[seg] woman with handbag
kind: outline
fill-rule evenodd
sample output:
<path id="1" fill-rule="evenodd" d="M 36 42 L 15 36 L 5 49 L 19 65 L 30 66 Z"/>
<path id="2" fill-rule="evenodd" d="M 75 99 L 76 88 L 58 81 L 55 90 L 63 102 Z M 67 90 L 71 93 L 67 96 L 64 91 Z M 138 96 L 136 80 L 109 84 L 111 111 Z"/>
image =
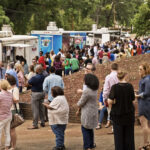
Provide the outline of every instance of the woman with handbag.
<path id="1" fill-rule="evenodd" d="M 6 90 L 8 90 L 10 86 L 7 80 L 1 80 L 0 83 L 0 91 L 1 89 L 0 96 L 0 147 L 1 145 L 1 139 L 2 131 L 4 128 L 5 138 L 5 150 L 9 150 L 8 149 L 10 145 L 11 138 L 10 137 L 10 126 L 12 118 L 12 115 L 10 109 L 12 105 L 13 99 L 12 95 L 11 93 Z"/>
<path id="2" fill-rule="evenodd" d="M 7 75 L 7 80 L 11 86 L 11 89 L 10 87 L 9 92 L 11 92 L 13 96 L 13 104 L 11 108 L 12 115 L 16 114 L 14 113 L 19 113 L 17 112 L 16 111 L 16 107 L 18 111 L 19 109 L 19 103 L 18 105 L 19 97 L 19 90 L 16 85 L 16 80 L 13 76 L 9 75 Z M 12 150 L 16 148 L 16 142 L 17 138 L 16 134 L 15 127 L 12 127 L 12 123 L 10 127 L 11 128 L 10 130 L 11 140 L 11 144 Z"/>

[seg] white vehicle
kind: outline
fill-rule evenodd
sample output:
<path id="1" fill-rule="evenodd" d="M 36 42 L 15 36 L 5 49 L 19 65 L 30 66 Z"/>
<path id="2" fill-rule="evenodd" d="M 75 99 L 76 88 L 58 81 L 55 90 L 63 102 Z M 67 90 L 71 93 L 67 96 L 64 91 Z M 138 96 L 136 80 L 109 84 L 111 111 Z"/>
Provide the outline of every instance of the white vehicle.
<path id="1" fill-rule="evenodd" d="M 127 32 L 121 32 L 121 37 L 124 38 L 129 38 L 130 36 L 131 35 Z"/>
<path id="2" fill-rule="evenodd" d="M 125 37 L 129 38 L 130 36 L 131 35 L 127 32 L 125 35 Z"/>

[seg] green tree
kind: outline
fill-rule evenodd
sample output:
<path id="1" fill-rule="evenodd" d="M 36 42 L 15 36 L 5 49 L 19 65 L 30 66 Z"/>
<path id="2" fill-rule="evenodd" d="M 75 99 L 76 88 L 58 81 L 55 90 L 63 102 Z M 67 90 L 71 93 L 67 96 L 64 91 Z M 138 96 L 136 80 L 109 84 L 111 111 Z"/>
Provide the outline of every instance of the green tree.
<path id="1" fill-rule="evenodd" d="M 140 12 L 136 14 L 133 20 L 134 31 L 137 35 L 138 36 L 146 35 L 150 34 L 150 4 L 149 2 L 144 4 L 140 7 L 139 11 Z"/>
<path id="2" fill-rule="evenodd" d="M 6 15 L 10 18 L 11 22 L 13 22 L 14 26 L 14 32 L 17 34 L 21 34 L 26 33 L 27 29 L 27 24 L 29 20 L 31 15 L 32 15 L 32 11 L 30 11 L 34 9 L 34 7 L 28 2 L 31 2 L 31 0 L 10 0 L 12 1 L 8 0 L 1 0 L 0 3 L 0 5 L 2 5 L 5 11 Z"/>
<path id="3" fill-rule="evenodd" d="M 89 13 L 92 11 L 90 11 L 92 8 L 92 2 L 89 0 L 84 0 L 80 1 L 76 0 L 71 0 L 65 1 L 67 0 L 62 0 L 61 3 L 60 8 L 61 24 L 64 29 L 69 30 L 88 30 L 86 29 L 90 30 L 91 28 L 92 23 L 94 23 L 94 20 L 90 17 Z M 85 28 L 83 27 L 83 23 L 84 25 L 87 20 Z"/>
<path id="4" fill-rule="evenodd" d="M 5 15 L 5 11 L 4 11 L 2 6 L 0 6 L 0 26 L 1 28 L 3 24 L 8 24 L 13 25 L 10 21 L 9 17 L 8 17 Z"/>
<path id="5" fill-rule="evenodd" d="M 143 2 L 143 0 L 80 0 L 82 1 L 76 0 L 0 0 L 0 5 L 3 6 L 4 10 L 6 14 L 10 19 L 10 21 L 14 23 L 14 30 L 16 34 L 23 34 L 30 33 L 31 30 L 45 30 L 47 25 L 49 21 L 56 21 L 57 26 L 65 29 L 66 30 L 91 30 L 92 23 L 97 23 L 98 27 L 110 27 L 114 26 L 115 22 L 122 26 L 128 27 L 131 25 L 131 21 L 135 13 L 137 13 L 139 7 Z"/>

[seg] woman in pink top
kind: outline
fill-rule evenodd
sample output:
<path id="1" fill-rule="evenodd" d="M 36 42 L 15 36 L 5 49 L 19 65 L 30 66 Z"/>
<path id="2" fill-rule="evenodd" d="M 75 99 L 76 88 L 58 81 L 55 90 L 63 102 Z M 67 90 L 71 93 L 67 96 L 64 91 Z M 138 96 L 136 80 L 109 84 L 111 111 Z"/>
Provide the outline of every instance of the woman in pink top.
<path id="1" fill-rule="evenodd" d="M 0 91 L 1 89 L 0 96 L 0 147 L 1 145 L 1 139 L 2 131 L 4 128 L 5 138 L 5 150 L 8 150 L 8 148 L 10 145 L 10 139 L 11 141 L 10 134 L 10 124 L 12 119 L 12 115 L 10 110 L 12 105 L 13 98 L 11 93 L 7 91 L 10 86 L 8 82 L 9 81 L 3 80 L 1 80 L 0 83 Z"/>
<path id="2" fill-rule="evenodd" d="M 55 58 L 55 60 L 53 64 L 53 66 L 54 66 L 56 71 L 55 72 L 56 75 L 58 75 L 62 76 L 62 70 L 63 68 L 62 63 L 60 59 L 60 55 L 57 55 Z"/>

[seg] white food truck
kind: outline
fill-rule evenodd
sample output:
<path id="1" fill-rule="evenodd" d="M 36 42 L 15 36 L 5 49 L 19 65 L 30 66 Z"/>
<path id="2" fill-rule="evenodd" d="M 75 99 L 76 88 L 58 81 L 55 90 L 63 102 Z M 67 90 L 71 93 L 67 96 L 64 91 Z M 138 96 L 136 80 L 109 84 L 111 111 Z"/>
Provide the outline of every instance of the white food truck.
<path id="1" fill-rule="evenodd" d="M 6 30 L 2 28 L 3 31 L 0 31 L 0 61 L 6 63 L 10 62 L 15 61 L 15 57 L 16 55 L 23 56 L 27 61 L 27 62 L 29 66 L 32 62 L 32 58 L 35 58 L 33 57 L 38 56 L 38 37 L 25 35 L 13 35 L 11 31 L 9 29 L 9 25 Z"/>

